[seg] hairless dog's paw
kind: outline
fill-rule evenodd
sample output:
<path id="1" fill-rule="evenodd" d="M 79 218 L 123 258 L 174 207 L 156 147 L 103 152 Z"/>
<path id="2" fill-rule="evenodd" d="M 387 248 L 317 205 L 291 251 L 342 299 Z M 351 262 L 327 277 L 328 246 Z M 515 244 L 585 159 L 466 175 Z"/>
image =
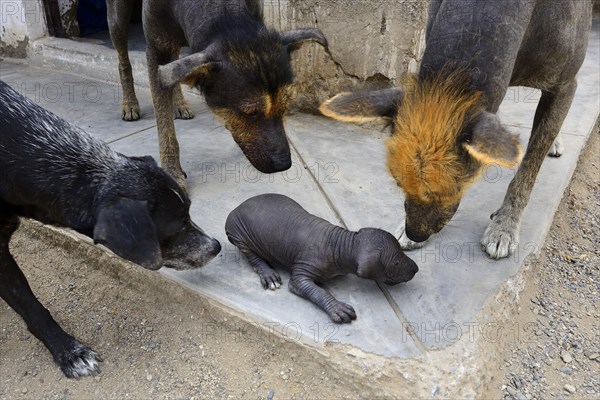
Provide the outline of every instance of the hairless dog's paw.
<path id="1" fill-rule="evenodd" d="M 139 105 L 135 104 L 123 104 L 122 107 L 122 119 L 126 121 L 135 121 L 140 119 L 141 114 Z"/>
<path id="2" fill-rule="evenodd" d="M 498 213 L 494 213 L 492 216 L 493 220 L 485 231 L 481 241 L 482 248 L 492 259 L 501 259 L 513 254 L 518 244 L 519 237 L 518 239 L 519 226 L 508 219 L 502 219 L 498 218 Z"/>
<path id="3" fill-rule="evenodd" d="M 356 319 L 356 313 L 352 306 L 348 304 L 338 301 L 328 310 L 328 314 L 333 321 L 337 323 L 350 323 L 351 321 Z"/>
<path id="4" fill-rule="evenodd" d="M 405 232 L 405 227 L 402 225 L 395 231 L 394 236 L 398 241 L 400 245 L 403 250 L 410 250 L 417 249 L 423 247 L 427 243 L 426 241 L 422 242 L 415 242 L 408 238 Z"/>
<path id="5" fill-rule="evenodd" d="M 268 270 L 264 270 L 259 272 L 262 287 L 266 290 L 267 289 L 275 290 L 281 286 L 282 280 L 280 276 L 277 271 L 270 269 Z"/>
<path id="6" fill-rule="evenodd" d="M 557 137 L 551 147 L 548 153 L 549 156 L 554 157 L 561 157 L 564 152 L 564 148 L 561 141 L 560 137 Z"/>
<path id="7" fill-rule="evenodd" d="M 76 378 L 100 373 L 99 364 L 102 360 L 98 354 L 86 346 L 72 338 L 71 342 L 66 344 L 61 352 L 57 355 L 56 360 L 64 374 L 70 378 Z"/>

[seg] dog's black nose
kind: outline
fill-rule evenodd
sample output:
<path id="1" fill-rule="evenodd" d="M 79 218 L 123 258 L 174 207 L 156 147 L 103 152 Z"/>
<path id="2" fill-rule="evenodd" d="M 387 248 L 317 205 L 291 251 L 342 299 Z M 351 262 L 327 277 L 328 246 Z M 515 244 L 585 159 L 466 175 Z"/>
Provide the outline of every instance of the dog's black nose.
<path id="1" fill-rule="evenodd" d="M 419 270 L 418 266 L 414 261 L 410 260 L 410 264 L 409 269 L 410 273 L 414 276 Z"/>
<path id="2" fill-rule="evenodd" d="M 425 234 L 418 233 L 406 226 L 405 231 L 405 232 L 408 238 L 414 242 L 422 242 L 426 241 L 429 237 L 429 235 Z"/>
<path id="3" fill-rule="evenodd" d="M 275 172 L 279 172 L 287 170 L 291 167 L 292 163 L 291 157 L 289 154 L 281 157 L 272 157 L 272 165 Z"/>
<path id="4" fill-rule="evenodd" d="M 215 255 L 219 254 L 222 248 L 220 243 L 218 240 L 214 239 L 213 238 L 211 254 L 217 256 Z"/>

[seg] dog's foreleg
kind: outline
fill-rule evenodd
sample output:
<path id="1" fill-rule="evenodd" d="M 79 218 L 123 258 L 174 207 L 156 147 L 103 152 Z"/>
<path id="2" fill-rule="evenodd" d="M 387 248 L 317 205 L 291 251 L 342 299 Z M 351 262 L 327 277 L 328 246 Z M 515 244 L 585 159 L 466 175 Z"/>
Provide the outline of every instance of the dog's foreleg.
<path id="1" fill-rule="evenodd" d="M 282 283 L 281 277 L 278 272 L 273 269 L 264 259 L 254 253 L 250 251 L 243 251 L 243 253 L 246 257 L 249 263 L 259 276 L 261 281 L 261 284 L 264 289 L 269 289 L 274 290 L 280 287 Z"/>
<path id="2" fill-rule="evenodd" d="M 8 245 L 10 237 L 19 224 L 16 217 L 8 219 L 0 215 L 0 297 L 23 318 L 30 332 L 44 343 L 63 372 L 68 377 L 77 377 L 89 375 L 99 372 L 98 364 L 101 360 L 97 354 L 65 332 L 55 321 L 49 312 L 37 299 L 33 293 L 25 277 L 9 251 Z"/>
<path id="3" fill-rule="evenodd" d="M 109 32 L 113 45 L 117 51 L 119 62 L 119 70 L 120 80 L 123 92 L 121 116 L 123 120 L 132 121 L 140 119 L 140 108 L 135 93 L 131 64 L 128 55 L 128 29 L 133 7 L 133 1 L 119 1 L 113 0 L 107 2 Z"/>
<path id="4" fill-rule="evenodd" d="M 161 89 L 158 79 L 158 66 L 170 62 L 172 54 L 160 52 L 149 46 L 146 52 L 147 56 L 148 70 L 152 96 L 156 116 L 159 144 L 160 162 L 165 171 L 175 179 L 184 190 L 186 190 L 185 175 L 180 163 L 180 151 L 175 132 L 173 106 L 173 89 Z"/>
<path id="5" fill-rule="evenodd" d="M 523 211 L 527 204 L 537 176 L 543 161 L 558 135 L 560 129 L 570 107 L 577 85 L 575 80 L 550 91 L 543 91 L 537 108 L 531 135 L 526 153 L 520 166 L 508 189 L 501 208 L 492 215 L 492 221 L 484 233 L 481 243 L 483 248 L 489 256 L 496 259 L 506 257 L 514 252 L 519 242 L 519 236 L 520 222 Z"/>

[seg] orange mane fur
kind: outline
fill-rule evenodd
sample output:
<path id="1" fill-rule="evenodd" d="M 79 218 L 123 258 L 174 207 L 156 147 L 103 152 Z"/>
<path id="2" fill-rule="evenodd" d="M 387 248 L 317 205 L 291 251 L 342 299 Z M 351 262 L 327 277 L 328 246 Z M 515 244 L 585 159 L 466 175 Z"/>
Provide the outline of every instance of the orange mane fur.
<path id="1" fill-rule="evenodd" d="M 394 135 L 387 141 L 388 155 L 388 166 L 394 178 L 408 196 L 424 203 L 437 202 L 448 205 L 459 200 L 464 189 L 465 167 L 458 152 L 457 139 L 462 129 L 473 117 L 476 111 L 481 109 L 481 93 L 469 90 L 466 75 L 459 70 L 446 74 L 440 74 L 437 78 L 420 81 L 415 77 L 410 78 L 406 92 L 394 121 Z"/>

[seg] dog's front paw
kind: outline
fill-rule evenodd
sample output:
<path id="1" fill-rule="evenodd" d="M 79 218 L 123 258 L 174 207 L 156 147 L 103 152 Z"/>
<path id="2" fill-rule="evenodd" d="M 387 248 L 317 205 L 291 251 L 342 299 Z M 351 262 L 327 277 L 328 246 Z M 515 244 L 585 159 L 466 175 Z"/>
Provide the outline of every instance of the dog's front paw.
<path id="1" fill-rule="evenodd" d="M 348 304 L 338 301 L 337 301 L 326 311 L 333 322 L 340 323 L 350 323 L 351 321 L 356 319 L 356 313 L 352 306 Z"/>
<path id="2" fill-rule="evenodd" d="M 71 339 L 70 342 L 63 346 L 61 351 L 55 356 L 55 360 L 65 375 L 70 378 L 76 378 L 100 373 L 99 364 L 102 360 L 98 354 L 86 346 L 74 339 Z"/>
<path id="3" fill-rule="evenodd" d="M 141 111 L 140 113 L 140 108 L 138 104 L 123 104 L 122 107 L 122 114 L 121 116 L 123 120 L 128 121 L 135 121 L 140 119 Z"/>
<path id="4" fill-rule="evenodd" d="M 194 114 L 190 107 L 186 104 L 178 104 L 180 105 L 175 105 L 174 110 L 174 118 L 177 119 L 190 119 L 194 118 Z"/>
<path id="5" fill-rule="evenodd" d="M 564 152 L 564 148 L 561 142 L 560 137 L 557 137 L 551 147 L 548 153 L 549 156 L 554 157 L 561 157 Z"/>
<path id="6" fill-rule="evenodd" d="M 492 221 L 486 230 L 481 240 L 482 249 L 493 259 L 501 259 L 513 254 L 518 245 L 519 237 L 519 226 L 508 219 L 499 219 L 497 213 L 494 213 Z"/>
<path id="7" fill-rule="evenodd" d="M 270 269 L 266 270 L 258 271 L 260 278 L 261 284 L 264 289 L 269 289 L 274 290 L 280 287 L 282 283 L 282 279 L 277 271 Z"/>
<path id="8" fill-rule="evenodd" d="M 411 250 L 421 248 L 427 243 L 427 241 L 421 242 L 415 242 L 409 239 L 406 235 L 404 225 L 402 225 L 395 231 L 394 236 L 398 241 L 400 245 L 403 250 Z"/>

